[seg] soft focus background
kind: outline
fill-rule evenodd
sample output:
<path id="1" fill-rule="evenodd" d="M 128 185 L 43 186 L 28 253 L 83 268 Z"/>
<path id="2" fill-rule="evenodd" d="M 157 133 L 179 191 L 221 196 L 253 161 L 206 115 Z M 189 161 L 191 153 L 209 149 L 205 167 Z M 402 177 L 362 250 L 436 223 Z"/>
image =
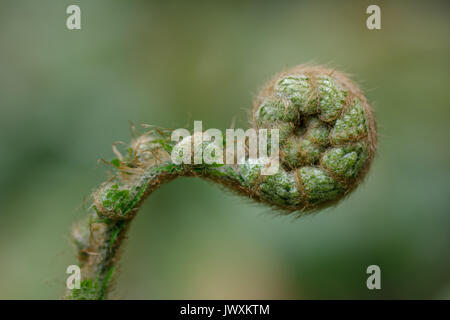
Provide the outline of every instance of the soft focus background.
<path id="1" fill-rule="evenodd" d="M 59 299 L 64 289 L 67 265 L 77 263 L 69 239 L 71 223 L 85 215 L 89 192 L 107 177 L 107 167 L 97 164 L 98 158 L 113 159 L 111 146 L 114 141 L 130 141 L 129 122 L 153 124 L 169 128 L 192 127 L 194 120 L 202 120 L 206 128 L 229 128 L 234 116 L 237 127 L 246 128 L 252 98 L 267 79 L 284 68 L 307 62 L 325 64 L 350 73 L 365 90 L 376 112 L 380 137 L 378 153 L 368 179 L 352 196 L 336 207 L 306 218 L 276 217 L 269 209 L 228 193 L 199 179 L 183 178 L 164 186 L 149 198 L 131 228 L 122 259 L 121 272 L 112 297 L 131 299 L 268 298 L 272 299 L 353 298 L 365 299 L 450 298 L 450 155 L 449 142 L 450 90 L 450 8 L 446 2 L 371 1 L 212 2 L 90 1 L 2 0 L 0 6 L 0 222 L 0 299 Z M 79 4 L 82 12 L 82 31 L 68 31 L 65 26 L 67 5 Z M 366 268 L 373 263 L 382 267 L 382 291 L 366 289 Z M 382 30 L 370 31 L 366 28 L 366 7 L 371 4 L 381 5 Z"/>

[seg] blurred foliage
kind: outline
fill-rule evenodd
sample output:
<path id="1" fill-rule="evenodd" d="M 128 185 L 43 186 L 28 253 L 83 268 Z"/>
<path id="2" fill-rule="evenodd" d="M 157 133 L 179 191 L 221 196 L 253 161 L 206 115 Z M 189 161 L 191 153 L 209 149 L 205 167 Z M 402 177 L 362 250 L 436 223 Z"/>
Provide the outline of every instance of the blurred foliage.
<path id="1" fill-rule="evenodd" d="M 184 178 L 162 187 L 149 199 L 131 227 L 114 296 L 118 298 L 278 298 L 299 299 L 322 298 L 450 298 L 450 215 L 449 186 L 450 173 L 449 124 L 450 10 L 447 2 L 376 1 L 382 11 L 382 30 L 370 31 L 365 27 L 366 9 L 374 1 L 204 2 L 98 1 L 3 0 L 0 5 L 0 134 L 3 145 L 0 160 L 0 298 L 47 299 L 60 297 L 64 287 L 67 266 L 76 262 L 69 240 L 70 223 L 84 216 L 90 190 L 106 178 L 106 168 L 95 161 L 114 157 L 110 146 L 115 140 L 130 141 L 128 120 L 171 128 L 191 127 L 194 120 L 201 120 L 209 128 L 228 128 L 236 116 L 236 127 L 247 127 L 247 116 L 252 98 L 267 79 L 284 68 L 309 61 L 328 65 L 353 74 L 355 80 L 363 86 L 376 111 L 380 137 L 378 153 L 367 181 L 350 198 L 334 208 L 306 218 L 275 217 L 270 210 L 223 191 L 201 180 Z M 82 31 L 68 31 L 65 26 L 67 5 L 79 4 L 82 11 Z M 374 263 L 382 269 L 382 291 L 369 291 L 366 287 L 366 267 Z"/>

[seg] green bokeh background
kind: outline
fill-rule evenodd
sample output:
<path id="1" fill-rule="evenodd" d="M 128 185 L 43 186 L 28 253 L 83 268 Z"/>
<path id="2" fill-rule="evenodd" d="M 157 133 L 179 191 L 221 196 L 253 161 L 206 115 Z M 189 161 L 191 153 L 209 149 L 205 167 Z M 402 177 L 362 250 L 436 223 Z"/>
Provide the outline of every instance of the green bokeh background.
<path id="1" fill-rule="evenodd" d="M 0 6 L 0 205 L 0 299 L 50 299 L 60 297 L 64 289 L 67 265 L 77 263 L 69 239 L 71 223 L 84 216 L 90 191 L 107 177 L 105 165 L 97 165 L 98 158 L 114 158 L 110 145 L 115 141 L 130 141 L 129 121 L 173 128 L 192 126 L 194 120 L 202 120 L 206 128 L 229 128 L 235 116 L 237 127 L 246 128 L 252 98 L 267 79 L 284 68 L 307 62 L 325 64 L 353 74 L 374 106 L 379 126 L 379 149 L 368 179 L 349 198 L 336 207 L 306 218 L 277 217 L 268 209 L 198 179 L 182 178 L 162 187 L 150 197 L 132 225 L 122 258 L 120 274 L 112 297 L 131 299 L 224 299 L 403 298 L 450 299 L 450 153 L 449 146 L 450 86 L 450 7 L 444 2 L 380 1 L 203 2 L 97 1 L 2 0 Z M 82 31 L 68 31 L 65 26 L 67 5 L 79 4 L 82 12 Z M 381 6 L 382 30 L 370 31 L 365 27 L 366 7 L 372 3 Z M 373 264 L 381 266 L 383 289 L 371 291 L 366 288 L 366 267 Z"/>

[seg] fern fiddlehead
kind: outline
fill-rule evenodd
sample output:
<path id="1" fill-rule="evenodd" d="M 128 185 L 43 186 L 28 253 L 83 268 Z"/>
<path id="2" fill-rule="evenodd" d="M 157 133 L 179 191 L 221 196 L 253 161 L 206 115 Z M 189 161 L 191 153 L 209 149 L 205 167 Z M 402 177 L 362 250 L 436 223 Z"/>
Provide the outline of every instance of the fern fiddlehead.
<path id="1" fill-rule="evenodd" d="M 181 176 L 196 176 L 222 185 L 242 195 L 280 210 L 287 214 L 296 212 L 300 215 L 318 210 L 334 204 L 354 190 L 367 173 L 375 153 L 376 137 L 376 126 L 373 112 L 361 90 L 345 75 L 335 70 L 321 67 L 300 65 L 277 75 L 263 88 L 254 103 L 251 114 L 251 126 L 256 129 L 278 129 L 280 152 L 279 156 L 281 164 L 277 173 L 265 176 L 261 174 L 264 163 L 248 155 L 237 164 L 174 164 L 170 154 L 174 147 L 169 131 L 154 128 L 133 140 L 126 155 L 112 161 L 117 170 L 117 175 L 100 186 L 93 194 L 93 210 L 87 218 L 74 226 L 73 235 L 82 269 L 82 279 L 81 288 L 67 291 L 66 298 L 79 299 L 105 299 L 118 261 L 118 253 L 129 225 L 145 198 L 162 184 Z"/>

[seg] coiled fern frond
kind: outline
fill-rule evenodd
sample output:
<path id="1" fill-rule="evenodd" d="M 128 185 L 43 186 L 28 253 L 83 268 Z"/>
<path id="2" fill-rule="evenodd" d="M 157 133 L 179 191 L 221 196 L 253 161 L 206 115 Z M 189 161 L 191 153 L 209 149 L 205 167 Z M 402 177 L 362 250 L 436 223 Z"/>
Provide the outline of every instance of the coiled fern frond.
<path id="1" fill-rule="evenodd" d="M 117 175 L 100 186 L 93 194 L 93 210 L 87 219 L 75 225 L 73 231 L 74 241 L 77 246 L 83 279 L 80 289 L 69 290 L 65 297 L 75 299 L 105 299 L 118 259 L 118 252 L 130 223 L 144 200 L 162 184 L 181 176 L 196 176 L 222 185 L 242 195 L 287 213 L 306 214 L 335 204 L 356 188 L 368 171 L 375 153 L 376 137 L 376 125 L 372 109 L 361 90 L 345 75 L 335 70 L 316 66 L 300 65 L 277 75 L 263 88 L 254 103 L 251 113 L 251 124 L 254 129 L 278 129 L 280 166 L 278 172 L 272 175 L 262 175 L 260 170 L 268 164 L 248 153 L 235 164 L 177 164 L 172 161 L 171 154 L 175 145 L 170 136 L 172 132 L 150 126 L 146 133 L 132 140 L 125 156 L 120 155 L 111 162 L 117 170 Z M 202 143 L 202 150 L 208 148 L 208 143 Z"/>

